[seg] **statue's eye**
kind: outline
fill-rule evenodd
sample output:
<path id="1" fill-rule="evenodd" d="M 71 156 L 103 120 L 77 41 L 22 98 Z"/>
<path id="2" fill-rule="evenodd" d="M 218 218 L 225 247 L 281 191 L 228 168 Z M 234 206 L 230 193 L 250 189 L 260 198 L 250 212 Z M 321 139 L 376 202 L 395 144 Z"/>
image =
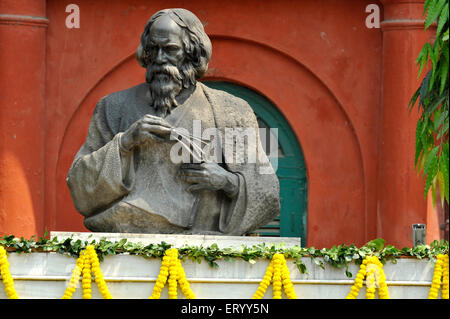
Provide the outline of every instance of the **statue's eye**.
<path id="1" fill-rule="evenodd" d="M 164 48 L 169 52 L 172 52 L 173 53 L 178 51 L 179 49 L 179 47 L 175 45 L 169 45 Z"/>
<path id="2" fill-rule="evenodd" d="M 147 48 L 147 51 L 151 54 L 157 50 L 157 47 L 153 45 L 149 45 Z"/>

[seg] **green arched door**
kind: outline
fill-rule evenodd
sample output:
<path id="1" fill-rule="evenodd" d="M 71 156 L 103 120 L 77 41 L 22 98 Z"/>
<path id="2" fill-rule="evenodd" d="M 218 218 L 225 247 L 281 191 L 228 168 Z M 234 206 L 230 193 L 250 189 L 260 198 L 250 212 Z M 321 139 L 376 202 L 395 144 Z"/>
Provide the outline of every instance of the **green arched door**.
<path id="1" fill-rule="evenodd" d="M 256 231 L 262 236 L 300 237 L 303 247 L 306 241 L 307 189 L 306 169 L 302 152 L 299 144 L 292 130 L 282 114 L 278 110 L 270 101 L 263 96 L 245 87 L 231 83 L 225 82 L 205 82 L 206 85 L 212 88 L 219 89 L 246 100 L 253 109 L 257 117 L 260 128 L 261 127 L 278 129 L 278 152 L 270 152 L 268 142 L 263 147 L 267 153 L 276 153 L 268 157 L 272 162 L 277 155 L 278 163 L 276 173 L 280 183 L 281 211 L 279 216 L 272 222 Z M 265 139 L 269 142 L 269 137 Z"/>

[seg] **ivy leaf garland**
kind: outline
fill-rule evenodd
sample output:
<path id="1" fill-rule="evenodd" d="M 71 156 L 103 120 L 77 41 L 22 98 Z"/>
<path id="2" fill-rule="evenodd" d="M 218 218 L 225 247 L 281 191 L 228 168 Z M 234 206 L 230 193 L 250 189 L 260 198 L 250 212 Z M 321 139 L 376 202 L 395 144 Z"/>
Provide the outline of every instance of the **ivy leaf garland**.
<path id="1" fill-rule="evenodd" d="M 199 263 L 205 260 L 210 267 L 219 268 L 217 261 L 222 260 L 232 262 L 237 259 L 241 259 L 253 264 L 259 259 L 271 260 L 275 254 L 280 253 L 292 260 L 302 274 L 307 274 L 308 270 L 303 259 L 309 257 L 314 265 L 324 269 L 327 264 L 335 268 L 344 269 L 346 275 L 350 278 L 354 275 L 348 269 L 352 262 L 359 266 L 367 256 L 377 256 L 384 265 L 388 261 L 395 263 L 398 257 L 411 257 L 421 259 L 426 258 L 434 260 L 437 255 L 449 253 L 449 241 L 433 241 L 430 245 L 421 245 L 411 248 L 406 247 L 399 249 L 391 245 L 387 245 L 384 239 L 379 238 L 371 241 L 359 248 L 352 244 L 348 246 L 344 244 L 327 248 L 317 249 L 313 247 L 302 247 L 298 246 L 288 247 L 263 243 L 258 245 L 250 246 L 242 246 L 238 248 L 219 248 L 217 244 L 213 244 L 207 247 L 186 245 L 177 249 L 182 260 L 186 258 Z M 164 242 L 146 245 L 139 243 L 128 242 L 126 238 L 115 242 L 102 239 L 97 242 L 93 241 L 68 238 L 60 240 L 56 237 L 51 239 L 31 237 L 31 239 L 17 238 L 12 235 L 0 237 L 0 245 L 9 251 L 20 253 L 43 252 L 55 252 L 76 257 L 89 245 L 93 245 L 100 261 L 107 255 L 126 254 L 141 256 L 145 258 L 162 258 L 166 250 L 173 246 Z"/>

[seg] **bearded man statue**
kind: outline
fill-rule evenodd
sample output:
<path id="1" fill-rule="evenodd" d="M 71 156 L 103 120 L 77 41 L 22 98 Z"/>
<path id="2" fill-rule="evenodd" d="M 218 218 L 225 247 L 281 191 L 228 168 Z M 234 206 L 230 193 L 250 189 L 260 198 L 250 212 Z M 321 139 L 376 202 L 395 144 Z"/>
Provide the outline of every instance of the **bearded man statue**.
<path id="1" fill-rule="evenodd" d="M 84 223 L 89 230 L 100 232 L 244 235 L 268 223 L 278 215 L 280 210 L 279 183 L 274 171 L 261 145 L 256 117 L 248 104 L 243 100 L 222 91 L 209 88 L 198 81 L 206 72 L 212 51 L 211 43 L 199 19 L 192 13 L 183 9 L 165 9 L 154 14 L 146 24 L 136 55 L 138 63 L 146 69 L 146 82 L 131 88 L 105 96 L 97 104 L 91 120 L 87 139 L 76 155 L 67 176 L 67 181 L 75 207 L 85 218 Z M 200 137 L 209 129 L 214 129 L 216 133 L 208 142 L 208 146 L 215 145 L 214 156 L 206 156 L 194 135 L 197 123 L 200 128 Z M 249 138 L 236 141 L 227 133 L 229 129 L 239 132 L 253 130 L 255 139 Z M 178 161 L 173 158 L 181 144 L 183 151 L 189 151 L 188 160 Z M 244 143 L 246 147 L 239 147 L 238 143 Z"/>

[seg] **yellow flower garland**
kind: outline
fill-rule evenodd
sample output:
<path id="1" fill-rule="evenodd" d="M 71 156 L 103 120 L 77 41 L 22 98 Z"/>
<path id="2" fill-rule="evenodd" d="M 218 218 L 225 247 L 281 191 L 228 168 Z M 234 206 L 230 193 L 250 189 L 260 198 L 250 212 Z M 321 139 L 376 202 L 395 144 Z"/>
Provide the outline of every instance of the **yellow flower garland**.
<path id="1" fill-rule="evenodd" d="M 275 253 L 273 257 L 259 286 L 252 299 L 262 299 L 272 279 L 273 279 L 273 299 L 282 299 L 282 286 L 288 299 L 296 299 L 297 297 L 294 290 L 293 285 L 290 279 L 290 273 L 284 255 L 279 253 Z"/>
<path id="2" fill-rule="evenodd" d="M 93 245 L 88 245 L 85 251 L 81 252 L 79 257 L 73 270 L 71 278 L 62 299 L 70 299 L 75 291 L 81 275 L 82 277 L 83 299 L 92 299 L 92 278 L 91 274 L 94 273 L 94 278 L 96 283 L 103 298 L 108 299 L 112 299 L 112 296 L 109 291 L 100 268 L 99 260 L 97 254 Z"/>
<path id="3" fill-rule="evenodd" d="M 367 256 L 363 261 L 361 265 L 358 273 L 348 295 L 347 295 L 346 299 L 356 299 L 358 295 L 360 289 L 362 288 L 364 279 L 366 279 L 366 299 L 374 299 L 375 297 L 376 288 L 378 287 L 378 292 L 380 299 L 389 299 L 389 295 L 387 286 L 386 279 L 382 264 L 376 256 Z"/>
<path id="4" fill-rule="evenodd" d="M 433 276 L 432 283 L 429 294 L 428 299 L 437 299 L 441 283 L 442 281 L 442 290 L 441 295 L 443 299 L 449 299 L 449 255 L 438 254 Z"/>
<path id="5" fill-rule="evenodd" d="M 92 293 L 91 286 L 92 279 L 91 274 L 91 264 L 90 259 L 88 254 L 84 259 L 83 267 L 82 272 L 82 277 L 83 299 L 90 299 L 92 298 L 91 293 Z"/>
<path id="6" fill-rule="evenodd" d="M 92 269 L 92 273 L 94 274 L 94 278 L 98 288 L 101 294 L 104 299 L 112 299 L 112 297 L 107 286 L 100 268 L 100 263 L 96 252 L 93 246 L 91 245 L 87 247 L 87 251 L 90 256 L 91 265 Z"/>
<path id="7" fill-rule="evenodd" d="M 6 251 L 3 246 L 0 246 L 0 273 L 5 289 L 6 295 L 7 295 L 9 299 L 18 299 L 18 295 L 15 289 L 13 280 L 9 270 L 9 265 L 6 254 Z"/>
<path id="8" fill-rule="evenodd" d="M 159 299 L 163 288 L 166 282 L 168 281 L 169 285 L 168 291 L 169 299 L 177 299 L 177 284 L 181 285 L 180 286 L 181 290 L 187 299 L 195 299 L 195 295 L 191 289 L 180 260 L 178 257 L 178 252 L 177 248 L 167 249 L 162 261 L 160 272 L 157 278 L 152 294 L 148 299 Z"/>
<path id="9" fill-rule="evenodd" d="M 74 292 L 75 292 L 78 281 L 79 282 L 81 274 L 83 268 L 84 260 L 85 257 L 84 254 L 80 254 L 80 257 L 77 259 L 76 264 L 73 270 L 72 271 L 72 275 L 70 279 L 69 283 L 63 296 L 62 299 L 71 299 Z"/>

